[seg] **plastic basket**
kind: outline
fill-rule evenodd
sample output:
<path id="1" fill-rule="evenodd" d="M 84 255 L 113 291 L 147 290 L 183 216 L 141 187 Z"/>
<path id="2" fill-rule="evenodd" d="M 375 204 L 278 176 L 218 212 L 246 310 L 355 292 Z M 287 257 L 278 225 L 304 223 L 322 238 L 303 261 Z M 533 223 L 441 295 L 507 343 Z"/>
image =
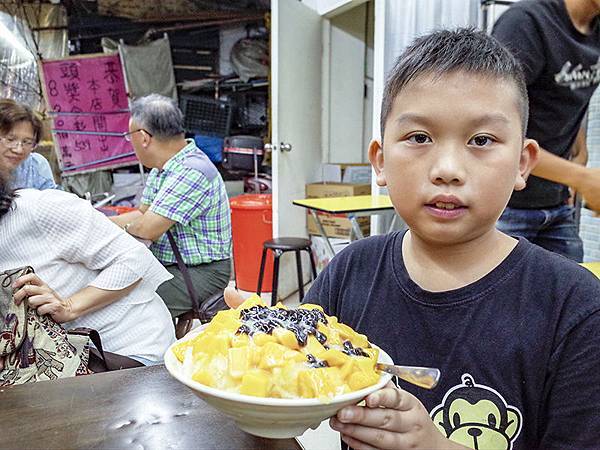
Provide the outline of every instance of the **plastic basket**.
<path id="1" fill-rule="evenodd" d="M 207 136 L 198 134 L 194 136 L 195 143 L 209 158 L 213 163 L 219 163 L 223 161 L 223 138 L 211 136 Z"/>
<path id="2" fill-rule="evenodd" d="M 187 132 L 209 136 L 224 137 L 228 135 L 230 131 L 231 121 L 231 106 L 228 100 L 218 100 L 208 97 L 186 95 L 181 97 L 180 103 L 181 109 L 184 115 L 184 127 Z"/>

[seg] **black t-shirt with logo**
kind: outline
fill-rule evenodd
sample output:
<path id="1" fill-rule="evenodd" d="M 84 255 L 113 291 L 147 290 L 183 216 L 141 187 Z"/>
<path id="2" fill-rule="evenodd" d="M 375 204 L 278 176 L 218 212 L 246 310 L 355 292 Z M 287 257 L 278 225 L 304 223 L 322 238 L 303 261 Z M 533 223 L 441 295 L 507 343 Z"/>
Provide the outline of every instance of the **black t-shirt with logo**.
<path id="1" fill-rule="evenodd" d="M 498 267 L 478 281 L 456 290 L 435 293 L 423 290 L 411 280 L 404 265 L 401 251 L 403 234 L 399 232 L 356 241 L 335 257 L 314 283 L 303 301 L 322 305 L 327 314 L 336 316 L 386 351 L 397 364 L 440 368 L 442 376 L 439 386 L 430 392 L 399 381 L 399 385 L 420 399 L 441 431 L 451 439 L 473 448 L 515 449 L 600 448 L 600 281 L 586 269 L 563 257 L 549 252 L 523 239 Z"/>
<path id="2" fill-rule="evenodd" d="M 528 89 L 530 109 L 527 137 L 536 139 L 545 150 L 564 158 L 570 158 L 570 150 L 585 114 L 591 97 L 600 80 L 600 26 L 595 19 L 589 35 L 582 34 L 572 24 L 563 0 L 521 0 L 513 5 L 499 17 L 494 26 L 492 34 L 514 52 L 522 64 L 525 73 Z M 568 198 L 568 190 L 565 186 L 533 176 L 528 180 L 525 190 L 514 193 L 508 205 L 517 208 L 545 208 L 559 206 Z"/>

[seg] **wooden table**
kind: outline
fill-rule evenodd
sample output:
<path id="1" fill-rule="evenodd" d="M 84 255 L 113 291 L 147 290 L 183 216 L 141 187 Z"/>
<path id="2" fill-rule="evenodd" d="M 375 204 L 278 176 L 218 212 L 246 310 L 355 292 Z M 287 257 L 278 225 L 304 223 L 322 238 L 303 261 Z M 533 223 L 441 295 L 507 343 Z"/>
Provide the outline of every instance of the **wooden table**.
<path id="1" fill-rule="evenodd" d="M 252 436 L 238 429 L 234 422 L 195 396 L 190 389 L 173 379 L 162 365 L 22 385 L 0 388 L 0 448 L 25 449 L 68 449 L 109 448 L 146 449 L 276 449 L 297 450 L 302 448 L 295 439 L 273 440 Z"/>
<path id="2" fill-rule="evenodd" d="M 377 214 L 388 213 L 396 213 L 388 195 L 363 195 L 359 196 L 334 197 L 322 198 L 311 198 L 296 200 L 292 204 L 307 208 L 314 218 L 320 233 L 324 236 L 331 258 L 335 253 L 318 215 L 317 212 L 324 212 L 330 214 L 344 214 L 350 219 L 353 234 L 359 239 L 363 237 L 362 232 L 358 223 L 355 217 Z M 394 214 L 394 218 L 389 227 L 388 231 L 393 229 L 397 216 L 398 215 Z"/>

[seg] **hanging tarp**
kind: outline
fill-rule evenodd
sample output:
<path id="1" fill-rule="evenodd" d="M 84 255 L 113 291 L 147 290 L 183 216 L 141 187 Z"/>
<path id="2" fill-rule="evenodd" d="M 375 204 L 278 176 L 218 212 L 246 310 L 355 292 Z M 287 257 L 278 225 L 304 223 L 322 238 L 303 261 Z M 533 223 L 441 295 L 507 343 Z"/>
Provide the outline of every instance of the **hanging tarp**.
<path id="1" fill-rule="evenodd" d="M 106 38 L 101 39 L 104 52 L 118 50 L 121 55 L 125 70 L 128 90 L 132 100 L 149 94 L 156 93 L 169 97 L 177 102 L 177 91 L 171 53 L 170 43 L 167 34 L 164 37 L 143 45 L 129 45 Z"/>

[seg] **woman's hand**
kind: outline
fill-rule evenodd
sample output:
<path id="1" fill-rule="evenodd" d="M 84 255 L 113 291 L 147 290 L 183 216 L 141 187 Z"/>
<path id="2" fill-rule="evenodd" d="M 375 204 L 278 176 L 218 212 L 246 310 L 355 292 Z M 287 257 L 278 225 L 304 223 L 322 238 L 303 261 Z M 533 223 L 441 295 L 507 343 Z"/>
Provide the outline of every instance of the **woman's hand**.
<path id="1" fill-rule="evenodd" d="M 243 303 L 244 300 L 240 293 L 234 288 L 229 286 L 224 289 L 224 298 L 225 302 L 230 308 L 234 309 Z"/>
<path id="2" fill-rule="evenodd" d="M 330 424 L 333 429 L 340 432 L 344 441 L 356 450 L 387 449 L 462 449 L 465 448 L 447 439 L 435 426 L 423 404 L 415 397 L 408 392 L 398 389 L 391 382 L 382 389 L 366 397 L 366 406 L 352 406 L 346 407 L 339 411 L 336 416 L 330 419 Z"/>
<path id="3" fill-rule="evenodd" d="M 24 299 L 28 297 L 29 305 L 37 309 L 38 314 L 42 315 L 49 314 L 56 322 L 61 323 L 70 321 L 76 318 L 73 312 L 72 304 L 70 299 L 63 299 L 33 272 L 19 277 L 13 284 L 13 288 L 17 289 L 13 297 L 16 304 L 20 304 Z"/>

